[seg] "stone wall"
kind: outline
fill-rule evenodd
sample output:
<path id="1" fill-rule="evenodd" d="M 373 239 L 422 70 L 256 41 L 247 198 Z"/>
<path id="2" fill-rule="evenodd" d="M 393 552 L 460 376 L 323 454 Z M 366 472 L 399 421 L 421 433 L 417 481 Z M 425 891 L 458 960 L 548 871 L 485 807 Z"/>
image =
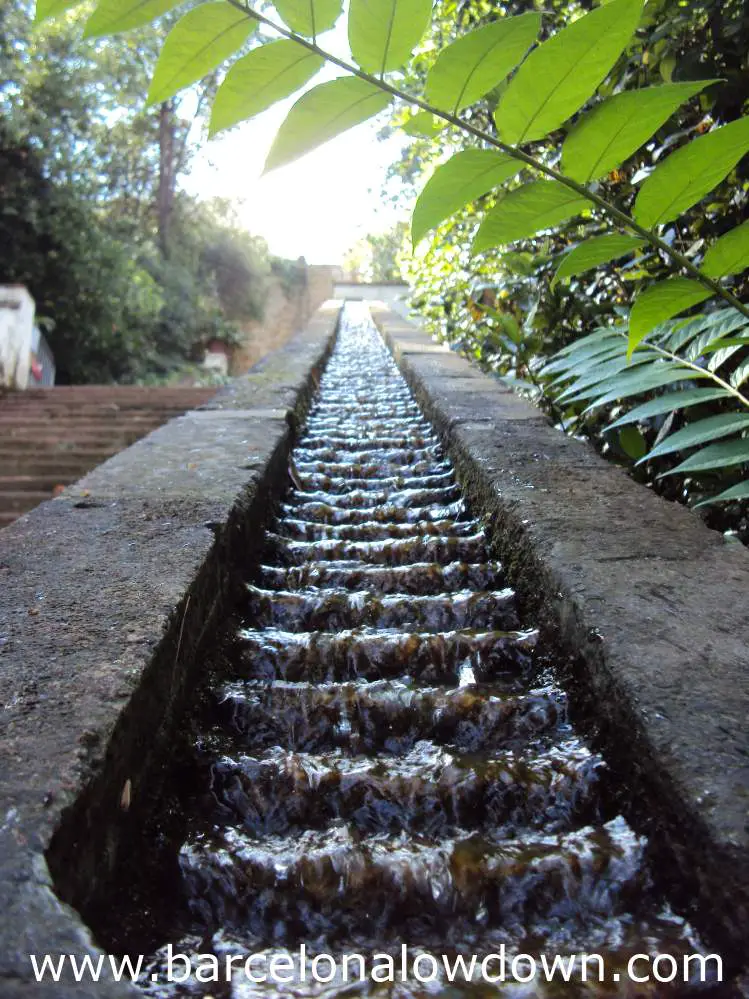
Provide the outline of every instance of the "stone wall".
<path id="1" fill-rule="evenodd" d="M 288 477 L 288 453 L 331 346 L 340 304 L 330 303 L 299 333 L 247 375 L 233 380 L 205 406 L 175 419 L 105 463 L 56 498 L 42 504 L 0 532 L 0 990 L 1 999 L 121 999 L 142 995 L 123 983 L 115 984 L 106 965 L 101 980 L 76 982 L 68 965 L 60 982 L 36 982 L 29 955 L 98 955 L 83 919 L 94 907 L 116 905 L 116 874 L 125 854 L 136 849 L 147 817 L 149 795 L 158 793 L 162 762 L 175 745 L 175 721 L 190 699 L 203 668 L 204 643 L 227 612 L 238 560 L 251 557 Z"/>
<path id="2" fill-rule="evenodd" d="M 384 306 L 373 307 L 373 316 L 426 415 L 439 433 L 467 493 L 490 527 L 492 545 L 525 612 L 540 625 L 543 646 L 560 666 L 576 717 L 604 754 L 621 806 L 637 831 L 647 833 L 656 858 L 655 870 L 725 962 L 744 967 L 749 937 L 749 733 L 749 551 L 708 529 L 693 510 L 659 497 L 598 455 L 590 444 L 565 435 L 500 379 L 492 378 Z"/>
<path id="3" fill-rule="evenodd" d="M 287 286 L 279 276 L 273 275 L 271 279 L 263 319 L 243 324 L 246 343 L 232 354 L 231 374 L 243 374 L 268 354 L 284 345 L 292 335 L 302 329 L 313 314 L 326 301 L 333 298 L 334 281 L 339 269 L 329 265 L 307 265 L 300 263 L 300 276 L 306 279 Z"/>

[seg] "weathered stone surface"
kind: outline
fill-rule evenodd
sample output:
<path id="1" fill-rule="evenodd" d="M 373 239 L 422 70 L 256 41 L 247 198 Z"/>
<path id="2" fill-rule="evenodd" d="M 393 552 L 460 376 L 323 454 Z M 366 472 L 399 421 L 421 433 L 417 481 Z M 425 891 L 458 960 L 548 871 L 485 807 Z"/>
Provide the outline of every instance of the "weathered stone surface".
<path id="1" fill-rule="evenodd" d="M 139 802 L 196 676 L 203 640 L 225 609 L 232 567 L 253 553 L 274 495 L 285 479 L 292 431 L 304 409 L 334 335 L 339 306 L 330 302 L 303 333 L 212 400 L 209 408 L 179 417 L 104 464 L 59 497 L 36 508 L 0 533 L 0 990 L 1 996 L 112 997 L 132 994 L 131 988 L 108 981 L 36 984 L 28 955 L 97 953 L 79 917 L 52 892 L 51 867 L 59 894 L 79 909 L 106 898 L 118 859 L 132 840 Z"/>
<path id="2" fill-rule="evenodd" d="M 749 552 L 706 528 L 696 513 L 658 497 L 597 455 L 591 446 L 557 432 L 537 409 L 508 391 L 498 380 L 490 388 L 469 362 L 452 355 L 445 373 L 427 335 L 403 330 L 403 319 L 381 308 L 373 314 L 426 413 L 438 427 L 468 491 L 490 520 L 496 547 L 527 610 L 539 620 L 556 658 L 568 661 L 569 681 L 581 711 L 595 713 L 600 740 L 618 780 L 630 791 L 633 821 L 650 833 L 666 878 L 683 887 L 681 901 L 695 910 L 695 921 L 713 934 L 713 942 L 737 963 L 745 961 L 749 942 L 749 606 Z"/>

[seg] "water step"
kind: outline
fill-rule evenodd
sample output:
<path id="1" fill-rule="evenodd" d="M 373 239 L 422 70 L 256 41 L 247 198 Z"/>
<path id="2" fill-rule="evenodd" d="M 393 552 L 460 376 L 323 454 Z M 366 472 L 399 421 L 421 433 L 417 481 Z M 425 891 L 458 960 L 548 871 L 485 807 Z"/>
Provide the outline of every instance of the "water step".
<path id="1" fill-rule="evenodd" d="M 245 681 L 228 684 L 220 691 L 220 723 L 238 735 L 238 744 L 247 752 L 260 751 L 276 746 L 286 746 L 292 751 L 318 752 L 335 747 L 352 754 L 405 753 L 425 739 L 466 752 L 488 751 L 510 746 L 521 747 L 567 728 L 565 695 L 551 684 L 520 694 L 508 694 L 501 684 L 474 685 L 460 688 L 420 687 L 403 680 L 325 684 Z"/>
<path id="2" fill-rule="evenodd" d="M 575 733 L 548 662 L 536 653 L 537 631 L 521 628 L 514 597 L 477 521 L 471 520 L 453 470 L 371 322 L 351 303 L 344 311 L 339 336 L 290 467 L 292 484 L 246 594 L 244 627 L 220 653 L 226 668 L 200 703 L 197 775 L 189 791 L 192 811 L 179 860 L 186 908 L 175 920 L 175 937 L 190 933 L 186 951 L 278 949 L 289 941 L 314 943 L 317 951 L 351 950 L 371 954 L 405 942 L 443 954 L 448 944 L 461 952 L 497 951 L 500 943 L 531 953 L 604 952 L 610 967 L 626 969 L 627 958 L 641 951 L 684 954 L 699 950 L 688 924 L 665 909 L 648 875 L 644 845 L 621 816 L 613 820 L 604 764 Z M 298 996 L 388 995 L 503 996 L 602 996 L 596 985 L 546 987 L 536 982 L 526 987 L 326 988 L 317 993 L 295 985 L 288 991 Z M 645 994 L 614 986 L 619 999 Z"/>
<path id="3" fill-rule="evenodd" d="M 424 506 L 445 505 L 460 501 L 462 497 L 460 490 L 454 483 L 424 486 L 420 481 L 413 480 L 412 488 L 394 489 L 387 488 L 391 479 L 361 485 L 346 492 L 328 492 L 321 490 L 314 491 L 304 482 L 304 488 L 296 491 L 288 500 L 289 505 L 304 505 L 310 503 L 317 503 L 332 508 L 370 510 L 385 506 L 407 509 Z M 444 481 L 442 473 L 438 473 L 440 480 Z"/>
<path id="4" fill-rule="evenodd" d="M 342 453 L 388 449 L 410 449 L 436 446 L 436 441 L 433 434 L 427 434 L 422 431 L 414 431 L 411 435 L 389 436 L 384 434 L 363 439 L 357 434 L 344 435 L 338 431 L 331 431 L 327 433 L 306 434 L 299 442 L 300 450 L 306 453 L 314 451 L 319 459 L 321 451 L 332 452 L 335 458 Z"/>
<path id="5" fill-rule="evenodd" d="M 410 675 L 423 683 L 446 682 L 451 684 L 490 680 L 502 677 L 522 683 L 523 671 L 528 669 L 537 635 L 536 631 L 478 631 L 418 632 L 363 628 L 336 632 L 290 632 L 272 629 L 240 631 L 237 642 L 237 664 L 240 674 L 246 678 L 265 679 L 336 681 L 360 678 L 373 679 Z"/>
<path id="6" fill-rule="evenodd" d="M 271 627 L 287 631 L 331 631 L 365 627 L 390 629 L 399 628 L 440 631 L 471 629 L 511 631 L 520 629 L 514 602 L 514 591 L 509 588 L 497 591 L 464 590 L 450 594 L 430 595 L 399 593 L 384 595 L 365 590 L 326 589 L 303 592 L 270 590 L 248 585 L 247 617 L 255 628 Z"/>
<path id="7" fill-rule="evenodd" d="M 405 593 L 425 596 L 459 591 L 468 587 L 485 590 L 501 586 L 504 578 L 500 563 L 488 561 L 480 563 L 451 562 L 444 565 L 428 562 L 389 567 L 381 566 L 352 565 L 348 563 L 322 562 L 290 567 L 264 565 L 260 567 L 258 580 L 261 586 L 286 590 L 296 590 L 310 588 L 342 588 L 350 591 L 370 590 L 379 594 Z"/>
<path id="8" fill-rule="evenodd" d="M 233 928 L 267 939 L 272 929 L 277 939 L 285 932 L 309 940 L 320 936 L 364 933 L 377 940 L 395 930 L 403 940 L 419 940 L 419 928 L 440 928 L 459 919 L 465 931 L 491 924 L 504 928 L 505 935 L 548 936 L 550 924 L 586 922 L 590 928 L 623 912 L 632 898 L 646 893 L 648 877 L 643 860 L 643 844 L 619 818 L 598 828 L 588 826 L 572 833 L 540 835 L 498 841 L 478 833 L 441 841 L 406 834 L 363 838 L 348 826 L 267 838 L 259 841 L 230 826 L 222 834 L 186 843 L 179 860 L 189 896 L 201 900 L 194 913 L 203 913 L 207 924 Z"/>
<path id="9" fill-rule="evenodd" d="M 478 521 L 457 521 L 451 518 L 446 519 L 389 523 L 376 520 L 367 520 L 351 524 L 332 524 L 285 517 L 278 525 L 278 535 L 294 540 L 315 541 L 333 539 L 359 541 L 368 541 L 450 536 L 461 537 L 476 535 L 483 529 Z"/>
<path id="10" fill-rule="evenodd" d="M 335 750 L 315 754 L 273 749 L 261 757 L 242 756 L 221 758 L 212 768 L 210 801 L 206 805 L 206 818 L 213 805 L 217 822 L 230 821 L 255 838 L 288 834 L 291 830 L 326 829 L 343 822 L 366 836 L 403 831 L 447 839 L 467 830 L 485 829 L 494 837 L 512 836 L 523 830 L 542 829 L 548 832 L 568 829 L 593 802 L 599 761 L 574 739 L 541 753 L 525 755 L 508 750 L 487 756 L 461 754 L 424 740 L 402 755 L 358 757 Z"/>
<path id="11" fill-rule="evenodd" d="M 311 416 L 306 423 L 306 434 L 324 437 L 333 437 L 337 435 L 346 440 L 356 440 L 359 436 L 364 440 L 377 438 L 382 434 L 391 433 L 395 434 L 412 433 L 434 434 L 430 425 L 420 416 L 364 421 L 357 421 L 347 418 L 317 417 Z"/>
<path id="12" fill-rule="evenodd" d="M 280 561 L 287 565 L 299 565 L 311 561 L 349 561 L 390 565 L 403 565 L 416 562 L 432 561 L 443 565 L 455 561 L 478 562 L 487 559 L 484 532 L 464 537 L 453 535 L 423 538 L 417 537 L 397 540 L 349 541 L 333 539 L 314 541 L 293 541 L 268 532 L 268 541 Z"/>
<path id="13" fill-rule="evenodd" d="M 314 503 L 294 505 L 289 503 L 281 504 L 281 511 L 285 519 L 301 520 L 327 524 L 358 524 L 374 522 L 392 524 L 414 523 L 420 521 L 435 521 L 460 518 L 465 512 L 465 504 L 461 499 L 451 504 L 416 508 L 406 508 L 389 503 L 378 507 L 369 507 L 362 509 L 342 508 L 322 503 Z"/>
<path id="14" fill-rule="evenodd" d="M 435 457 L 428 457 L 423 460 L 394 460 L 378 462 L 365 460 L 359 463 L 315 461 L 307 461 L 300 457 L 295 463 L 295 468 L 301 476 L 308 474 L 324 474 L 338 477 L 368 479 L 387 478 L 404 473 L 405 468 L 415 476 L 429 476 L 449 471 L 449 466 Z"/>
<path id="15" fill-rule="evenodd" d="M 416 448 L 375 448 L 349 451 L 345 455 L 347 464 L 366 467 L 373 465 L 417 466 L 425 462 L 437 461 L 443 456 L 439 444 L 426 447 Z M 302 469 L 308 464 L 324 462 L 335 467 L 344 455 L 334 447 L 307 448 L 300 445 L 295 452 L 295 464 Z"/>

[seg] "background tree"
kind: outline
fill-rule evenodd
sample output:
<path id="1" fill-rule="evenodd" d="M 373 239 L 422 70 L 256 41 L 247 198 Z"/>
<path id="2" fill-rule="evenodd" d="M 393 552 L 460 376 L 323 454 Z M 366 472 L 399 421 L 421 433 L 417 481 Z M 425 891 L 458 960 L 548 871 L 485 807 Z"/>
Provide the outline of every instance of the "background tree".
<path id="1" fill-rule="evenodd" d="M 205 135 L 206 110 L 217 85 L 215 74 L 198 83 L 182 101 L 172 97 L 149 107 L 146 98 L 158 55 L 172 24 L 101 39 L 83 39 L 88 6 L 34 27 L 32 5 L 24 0 L 9 0 L 0 9 L 0 281 L 25 283 L 37 303 L 37 312 L 51 342 L 61 379 L 75 381 L 126 381 L 165 376 L 198 357 L 201 344 L 215 337 L 236 340 L 241 322 L 261 316 L 271 264 L 266 245 L 242 230 L 226 204 L 202 204 L 180 191 L 179 184 Z"/>

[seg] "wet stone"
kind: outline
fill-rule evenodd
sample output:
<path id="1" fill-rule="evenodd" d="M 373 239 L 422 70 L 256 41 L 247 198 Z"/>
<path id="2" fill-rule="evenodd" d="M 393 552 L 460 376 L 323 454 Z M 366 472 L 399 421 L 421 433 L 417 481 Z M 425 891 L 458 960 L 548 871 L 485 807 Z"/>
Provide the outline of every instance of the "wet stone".
<path id="1" fill-rule="evenodd" d="M 324 681 L 361 678 L 375 679 L 409 674 L 422 682 L 445 681 L 460 684 L 462 678 L 494 679 L 500 676 L 522 680 L 524 671 L 529 670 L 536 637 L 536 631 L 520 632 L 458 630 L 447 632 L 408 632 L 399 630 L 361 628 L 334 632 L 290 632 L 270 629 L 241 631 L 238 638 L 236 659 L 238 675 L 252 678 L 297 680 L 307 677 Z"/>
<path id="2" fill-rule="evenodd" d="M 279 529 L 280 534 L 293 540 L 325 540 L 330 539 L 364 541 L 388 540 L 408 538 L 445 537 L 450 535 L 462 537 L 479 535 L 480 527 L 476 521 L 457 521 L 453 519 L 445 519 L 418 521 L 409 520 L 391 523 L 374 520 L 367 520 L 352 524 L 328 524 L 285 517 Z"/>
<path id="3" fill-rule="evenodd" d="M 443 565 L 432 562 L 412 563 L 408 565 L 390 567 L 333 561 L 289 567 L 261 565 L 258 579 L 262 586 L 287 590 L 314 588 L 339 588 L 349 590 L 371 590 L 381 594 L 437 595 L 467 588 L 484 590 L 501 586 L 503 581 L 502 567 L 499 563 L 490 561 L 478 563 L 454 562 Z"/>
<path id="4" fill-rule="evenodd" d="M 328 492 L 324 490 L 308 491 L 305 476 L 300 476 L 304 489 L 296 492 L 288 501 L 293 505 L 306 505 L 310 503 L 319 503 L 334 509 L 338 508 L 346 510 L 376 510 L 385 506 L 409 509 L 425 506 L 448 504 L 459 501 L 461 497 L 460 489 L 453 482 L 446 481 L 440 472 L 441 483 L 434 485 L 422 486 L 424 478 L 433 479 L 438 476 L 416 477 L 414 488 L 392 489 L 392 477 L 361 484 L 347 491 L 335 492 Z M 315 477 L 310 475 L 310 485 Z"/>
<path id="5" fill-rule="evenodd" d="M 568 733 L 565 696 L 553 684 L 514 695 L 503 683 L 479 684 L 455 688 L 417 686 L 407 677 L 396 680 L 322 684 L 250 681 L 230 683 L 220 693 L 220 723 L 236 734 L 235 743 L 246 752 L 280 746 L 311 752 L 334 747 L 356 755 L 378 752 L 404 753 L 426 738 L 468 753 L 508 747 L 526 747 Z"/>
<path id="6" fill-rule="evenodd" d="M 443 565 L 456 561 L 479 562 L 487 558 L 485 539 L 483 532 L 465 536 L 455 532 L 448 535 L 433 537 L 429 536 L 369 541 L 350 541 L 334 539 L 325 539 L 317 541 L 294 541 L 269 532 L 268 543 L 283 565 L 302 565 L 315 561 L 349 561 L 388 565 L 407 565 L 416 562 L 436 562 Z"/>
<path id="7" fill-rule="evenodd" d="M 258 565 L 246 582 L 240 630 L 222 652 L 226 670 L 215 679 L 196 752 L 201 780 L 192 792 L 190 814 L 178 859 L 181 889 L 170 942 L 186 954 L 244 955 L 310 944 L 318 951 L 380 953 L 405 945 L 410 953 L 491 954 L 506 946 L 510 954 L 601 953 L 610 970 L 623 969 L 633 953 L 704 954 L 688 923 L 670 911 L 653 887 L 645 844 L 612 809 L 604 763 L 573 731 L 553 669 L 538 660 L 533 622 L 521 622 L 500 564 L 490 560 L 483 525 L 472 518 L 436 435 L 419 410 L 362 304 L 350 303 L 289 472 L 292 483 Z M 366 996 L 418 999 L 429 994 L 470 999 L 573 996 L 588 999 L 678 996 L 678 986 L 632 986 L 621 973 L 618 985 L 588 982 L 495 986 L 479 982 L 379 985 L 295 981 L 282 991 L 272 982 L 250 986 L 245 978 L 220 988 L 192 980 L 172 986 L 146 984 L 143 991 L 160 999 Z M 164 940 L 148 965 L 159 977 L 165 968 Z"/>
<path id="8" fill-rule="evenodd" d="M 453 594 L 427 595 L 412 595 L 394 594 L 380 596 L 372 591 L 360 590 L 354 593 L 344 589 L 327 589 L 302 592 L 267 590 L 250 585 L 248 591 L 250 600 L 248 618 L 257 626 L 304 631 L 330 631 L 364 627 L 387 629 L 417 626 L 421 629 L 444 631 L 463 629 L 489 629 L 507 631 L 519 629 L 519 623 L 514 602 L 514 592 L 509 588 L 499 591 L 462 590 Z"/>

